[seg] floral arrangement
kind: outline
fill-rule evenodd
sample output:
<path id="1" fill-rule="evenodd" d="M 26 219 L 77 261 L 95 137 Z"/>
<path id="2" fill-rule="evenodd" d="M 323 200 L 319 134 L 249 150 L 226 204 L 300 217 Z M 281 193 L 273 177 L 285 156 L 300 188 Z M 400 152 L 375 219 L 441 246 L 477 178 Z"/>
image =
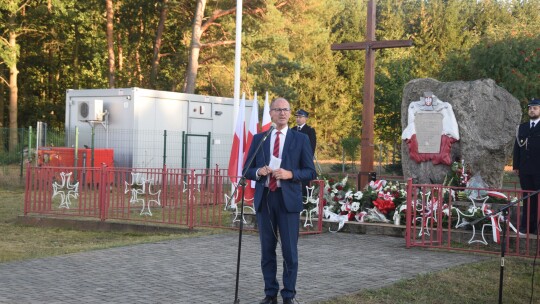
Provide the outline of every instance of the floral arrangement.
<path id="1" fill-rule="evenodd" d="M 348 177 L 346 176 L 341 180 L 325 179 L 324 199 L 326 208 L 326 217 L 334 216 L 332 217 L 340 216 L 348 221 L 369 222 L 388 222 L 393 218 L 396 208 L 406 201 L 406 192 L 398 182 L 389 182 L 385 180 L 379 180 L 370 182 L 362 191 L 357 190 L 348 183 Z"/>
<path id="2" fill-rule="evenodd" d="M 447 175 L 443 184 L 434 187 L 418 188 L 412 191 L 422 191 L 415 195 L 417 201 L 413 203 L 412 219 L 420 229 L 419 235 L 428 233 L 435 227 L 447 227 L 451 222 L 451 226 L 456 229 L 472 229 L 471 223 L 477 219 L 484 218 L 483 220 L 475 224 L 475 228 L 483 234 L 485 224 L 489 225 L 487 231 L 497 232 L 492 227 L 496 227 L 496 217 L 485 217 L 495 211 L 492 203 L 501 204 L 517 198 L 509 198 L 503 193 L 491 191 L 481 178 L 480 174 L 472 175 L 469 166 L 466 166 L 464 161 L 454 162 L 451 167 L 452 171 Z M 343 227 L 346 221 L 388 223 L 392 221 L 397 225 L 403 224 L 405 220 L 407 193 L 402 183 L 383 180 L 371 181 L 363 190 L 358 190 L 349 184 L 347 175 L 339 181 L 332 178 L 325 179 L 325 185 L 323 191 L 324 196 L 322 201 L 325 218 L 339 223 L 337 231 Z M 461 200 L 460 204 L 454 203 Z M 515 232 L 515 227 L 511 227 Z M 438 209 L 441 213 L 437 213 Z"/>
<path id="3" fill-rule="evenodd" d="M 466 187 L 469 181 L 471 174 L 470 167 L 466 165 L 464 160 L 459 161 L 452 162 L 451 169 L 451 173 L 446 175 L 443 185 L 447 186 Z"/>

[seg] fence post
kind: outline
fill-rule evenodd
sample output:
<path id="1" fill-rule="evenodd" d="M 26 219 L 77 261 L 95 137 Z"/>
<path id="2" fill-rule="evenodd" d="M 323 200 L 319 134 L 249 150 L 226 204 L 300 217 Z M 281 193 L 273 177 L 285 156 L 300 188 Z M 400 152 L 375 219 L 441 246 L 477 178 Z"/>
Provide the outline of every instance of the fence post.
<path id="1" fill-rule="evenodd" d="M 211 151 L 210 147 L 211 143 L 211 132 L 208 132 L 207 143 L 207 153 L 206 168 L 209 169 L 210 167 L 210 162 L 211 154 L 210 156 Z"/>
<path id="2" fill-rule="evenodd" d="M 164 138 L 163 155 L 163 166 L 165 169 L 166 163 L 166 154 L 167 138 L 167 130 L 164 130 Z"/>
<path id="3" fill-rule="evenodd" d="M 74 167 L 77 167 L 78 165 L 78 148 L 79 132 L 79 128 L 77 125 L 75 128 L 75 135 L 74 152 Z"/>
<path id="4" fill-rule="evenodd" d="M 78 166 L 78 162 L 79 156 L 78 152 L 79 128 L 77 125 L 75 128 L 75 135 L 74 154 L 74 165 L 73 165 L 76 169 Z M 79 178 L 78 177 L 78 171 L 79 170 L 75 169 L 75 179 Z"/>
<path id="5" fill-rule="evenodd" d="M 38 159 L 39 145 L 40 135 L 39 135 L 41 127 L 40 129 L 40 125 L 41 126 L 40 122 L 37 122 L 36 131 L 36 147 L 35 154 L 36 152 L 36 157 L 35 161 L 36 161 L 35 165 L 37 168 L 38 164 Z"/>
<path id="6" fill-rule="evenodd" d="M 95 166 L 94 162 L 95 150 L 95 146 L 94 148 L 95 142 L 95 128 L 93 122 L 91 125 L 91 167 L 94 168 Z"/>
<path id="7" fill-rule="evenodd" d="M 191 168 L 190 172 L 191 172 L 188 178 L 188 220 L 188 226 L 189 230 L 194 228 L 194 223 L 195 203 L 194 195 L 195 187 L 195 170 Z"/>
<path id="8" fill-rule="evenodd" d="M 318 227 L 317 227 L 319 232 L 322 233 L 323 223 L 323 217 L 324 193 L 324 189 L 325 185 L 323 180 L 320 180 L 318 181 L 319 185 L 319 194 L 318 196 L 319 200 L 318 209 L 319 207 L 318 222 Z"/>
<path id="9" fill-rule="evenodd" d="M 412 221 L 411 216 L 412 218 L 412 208 L 414 208 L 414 206 L 412 202 L 413 201 L 412 184 L 412 178 L 408 178 L 407 183 L 407 198 L 406 205 L 407 203 L 406 214 L 406 227 L 405 234 L 406 244 L 406 248 L 410 248 L 411 246 L 411 239 Z"/>
<path id="10" fill-rule="evenodd" d="M 107 191 L 108 177 L 107 179 L 108 172 L 106 164 L 102 164 L 100 172 L 99 195 L 99 204 L 101 212 L 100 213 L 100 220 L 104 222 L 107 218 L 108 209 L 107 200 L 108 202 L 106 195 Z M 92 168 L 93 171 L 97 168 Z M 91 175 L 94 176 L 94 174 Z"/>
<path id="11" fill-rule="evenodd" d="M 219 203 L 218 198 L 220 194 L 220 191 L 218 187 L 219 166 L 217 163 L 214 170 L 213 179 L 213 192 L 212 190 L 213 196 L 213 205 L 218 205 Z"/>
<path id="12" fill-rule="evenodd" d="M 167 191 L 168 183 L 167 185 L 168 179 L 168 177 L 166 164 L 164 164 L 162 170 L 162 189 L 163 197 L 162 208 L 165 208 L 167 205 Z M 165 216 L 163 212 L 163 217 Z"/>
<path id="13" fill-rule="evenodd" d="M 30 180 L 30 175 L 31 177 L 30 170 L 31 167 L 29 162 L 26 169 L 26 175 L 25 194 L 24 209 L 24 213 L 25 217 L 28 213 L 30 208 L 30 196 L 31 198 L 30 191 L 30 185 L 31 187 Z"/>
<path id="14" fill-rule="evenodd" d="M 182 131 L 182 163 L 181 167 L 184 168 L 186 168 L 187 163 L 186 152 L 187 149 L 186 148 L 187 143 L 186 142 L 186 132 L 184 131 Z"/>
<path id="15" fill-rule="evenodd" d="M 32 151 L 32 126 L 29 126 L 28 137 L 28 153 L 27 158 L 29 159 L 29 163 L 30 162 L 32 155 L 31 157 Z"/>
<path id="16" fill-rule="evenodd" d="M 20 137 L 20 139 L 21 145 L 20 143 L 21 148 L 20 152 L 21 154 L 20 171 L 20 181 L 22 181 L 23 174 L 24 158 L 24 133 L 25 129 L 23 128 L 21 128 L 22 133 Z"/>

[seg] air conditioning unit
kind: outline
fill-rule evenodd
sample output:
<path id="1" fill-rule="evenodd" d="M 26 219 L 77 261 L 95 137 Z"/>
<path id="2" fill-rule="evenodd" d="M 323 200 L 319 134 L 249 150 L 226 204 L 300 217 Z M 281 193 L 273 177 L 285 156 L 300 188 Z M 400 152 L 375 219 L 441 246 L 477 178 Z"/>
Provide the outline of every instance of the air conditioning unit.
<path id="1" fill-rule="evenodd" d="M 90 101 L 79 101 L 78 106 L 78 121 L 102 121 L 103 117 L 103 100 L 94 100 Z"/>

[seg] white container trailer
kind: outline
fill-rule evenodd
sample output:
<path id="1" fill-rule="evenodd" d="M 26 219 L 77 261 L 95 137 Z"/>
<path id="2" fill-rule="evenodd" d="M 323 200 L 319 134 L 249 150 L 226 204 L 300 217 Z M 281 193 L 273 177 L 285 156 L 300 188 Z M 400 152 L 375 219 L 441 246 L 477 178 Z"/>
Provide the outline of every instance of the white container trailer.
<path id="1" fill-rule="evenodd" d="M 234 129 L 234 102 L 232 98 L 217 97 L 135 88 L 120 88 L 116 89 L 96 89 L 68 90 L 66 96 L 66 113 L 65 117 L 66 141 L 68 146 L 81 148 L 84 146 L 98 148 L 114 148 L 114 166 L 119 167 L 144 168 L 161 168 L 164 163 L 170 168 L 204 168 L 208 166 L 213 169 L 216 164 L 221 168 L 227 168 L 231 149 Z M 253 101 L 246 101 L 246 128 L 249 121 Z M 76 126 L 79 132 L 76 136 Z"/>

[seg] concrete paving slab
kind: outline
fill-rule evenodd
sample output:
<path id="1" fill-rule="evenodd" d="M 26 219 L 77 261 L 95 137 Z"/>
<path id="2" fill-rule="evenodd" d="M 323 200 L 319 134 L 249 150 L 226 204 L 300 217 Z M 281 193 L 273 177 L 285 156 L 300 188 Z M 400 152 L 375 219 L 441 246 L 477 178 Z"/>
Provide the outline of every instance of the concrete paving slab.
<path id="1" fill-rule="evenodd" d="M 0 264 L 0 303 L 130 303 L 234 303 L 235 291 L 238 239 L 238 233 L 229 233 L 122 247 L 30 260 Z M 297 299 L 299 303 L 313 303 L 370 288 L 377 288 L 424 273 L 433 272 L 457 265 L 479 261 L 487 257 L 477 255 L 449 252 L 432 251 L 418 248 L 406 249 L 404 239 L 395 237 L 344 233 L 325 233 L 320 235 L 302 236 L 299 241 L 299 274 L 297 284 Z M 262 275 L 260 269 L 260 252 L 258 235 L 244 234 L 242 240 L 239 287 L 239 303 L 256 303 L 264 297 Z"/>

